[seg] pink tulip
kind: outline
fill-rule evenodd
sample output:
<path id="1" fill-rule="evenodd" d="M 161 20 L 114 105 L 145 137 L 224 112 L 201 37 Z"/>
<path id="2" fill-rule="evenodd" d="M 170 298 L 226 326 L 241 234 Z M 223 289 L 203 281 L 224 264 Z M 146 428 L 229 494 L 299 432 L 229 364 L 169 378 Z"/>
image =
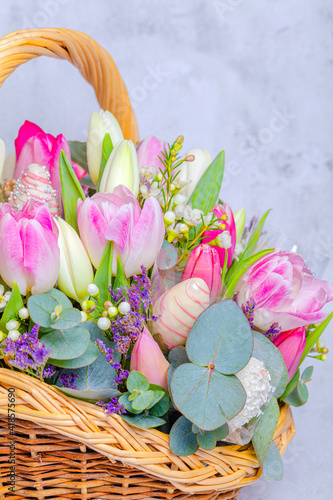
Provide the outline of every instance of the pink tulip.
<path id="1" fill-rule="evenodd" d="M 294 253 L 286 252 L 277 249 L 260 259 L 247 269 L 239 281 L 236 288 L 237 302 L 240 306 L 246 307 L 248 300 L 254 300 L 253 322 L 256 327 L 264 331 L 280 327 L 282 331 L 286 331 L 314 323 L 322 322 L 328 314 L 322 311 L 323 306 L 333 298 L 333 288 L 328 282 L 315 279 L 306 268 L 302 257 Z"/>
<path id="2" fill-rule="evenodd" d="M 213 212 L 217 218 L 221 219 L 220 224 L 223 228 L 216 230 L 208 231 L 204 233 L 204 240 L 206 243 L 222 235 L 222 241 L 221 246 L 215 246 L 220 258 L 221 267 L 223 267 L 225 259 L 225 250 L 227 250 L 227 254 L 228 258 L 227 266 L 230 267 L 233 259 L 233 256 L 236 244 L 236 228 L 233 213 L 230 207 L 224 202 L 223 206 L 219 204 L 215 206 Z"/>
<path id="3" fill-rule="evenodd" d="M 112 193 L 98 193 L 85 200 L 78 200 L 78 223 L 81 237 L 93 265 L 97 268 L 100 262 L 108 240 L 114 241 L 114 266 L 116 262 L 116 257 L 119 252 L 127 277 L 141 273 L 141 266 L 145 266 L 148 270 L 154 263 L 157 255 L 163 244 L 165 229 L 162 210 L 157 200 L 151 197 L 147 199 L 142 210 L 137 200 L 125 186 L 117 186 Z"/>
<path id="4" fill-rule="evenodd" d="M 149 383 L 158 385 L 168 390 L 167 377 L 168 369 L 170 365 L 164 356 L 159 346 L 145 326 L 143 330 L 140 334 L 135 344 L 131 355 L 130 370 L 135 370 L 145 375 L 149 382 Z"/>
<path id="5" fill-rule="evenodd" d="M 298 328 L 280 333 L 272 342 L 277 347 L 281 354 L 283 358 L 287 368 L 289 377 L 288 378 L 288 382 L 292 379 L 297 370 L 299 363 L 305 348 L 306 342 L 306 333 L 303 327 Z"/>
<path id="6" fill-rule="evenodd" d="M 60 261 L 60 254 L 57 239 L 57 230 L 54 225 L 52 218 L 46 206 L 33 200 L 29 200 L 20 212 L 15 211 L 8 203 L 0 203 L 0 275 L 11 288 L 15 280 L 21 293 L 25 296 L 28 291 L 32 293 L 43 293 L 52 288 L 57 279 Z"/>
<path id="7" fill-rule="evenodd" d="M 137 154 L 138 158 L 139 168 L 144 167 L 156 167 L 156 173 L 159 173 L 159 168 L 165 169 L 164 168 L 162 163 L 158 157 L 162 157 L 162 153 L 168 146 L 167 142 L 158 140 L 155 136 L 150 136 L 140 142 L 137 148 Z"/>
<path id="8" fill-rule="evenodd" d="M 205 244 L 201 244 L 194 249 L 191 253 L 186 264 L 186 266 L 182 276 L 182 282 L 190 278 L 202 278 L 206 283 L 210 291 L 210 296 L 212 300 L 217 298 L 221 289 L 221 267 L 218 253 L 215 248 Z"/>
<path id="9" fill-rule="evenodd" d="M 57 201 L 61 204 L 61 187 L 59 169 L 59 156 L 62 149 L 65 153 L 70 162 L 71 156 L 69 147 L 65 137 L 61 134 L 55 137 L 50 134 L 44 133 L 42 129 L 32 122 L 26 121 L 20 128 L 18 136 L 15 141 L 16 155 L 16 164 L 14 172 L 14 178 L 17 179 L 21 176 L 23 172 L 30 164 L 35 163 L 46 167 L 50 174 L 50 179 L 52 186 L 58 193 L 58 197 Z M 73 168 L 79 179 L 85 174 L 82 168 L 73 162 Z"/>

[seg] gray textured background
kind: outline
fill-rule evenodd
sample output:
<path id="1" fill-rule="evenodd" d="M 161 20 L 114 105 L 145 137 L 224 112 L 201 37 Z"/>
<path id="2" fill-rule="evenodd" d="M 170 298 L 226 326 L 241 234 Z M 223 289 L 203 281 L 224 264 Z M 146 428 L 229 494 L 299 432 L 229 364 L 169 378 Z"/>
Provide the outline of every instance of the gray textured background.
<path id="1" fill-rule="evenodd" d="M 333 93 L 332 50 L 332 0 L 230 0 L 212 1 L 102 0 L 98 1 L 78 0 L 1 0 L 0 36 L 20 28 L 63 27 L 80 30 L 92 36 L 110 52 L 120 69 L 128 88 L 138 119 L 141 138 L 151 133 L 170 141 L 182 132 L 187 147 L 204 147 L 214 155 L 223 148 L 226 152 L 227 163 L 223 197 L 235 210 L 245 205 L 249 218 L 272 207 L 268 228 L 286 250 L 297 244 L 311 267 L 319 277 L 333 281 L 332 187 L 332 97 Z M 90 112 L 98 108 L 94 93 L 73 67 L 60 61 L 39 59 L 19 68 L 0 91 L 0 134 L 10 150 L 19 127 L 27 117 L 53 134 L 63 133 L 69 139 L 86 140 Z M 331 498 L 333 448 L 332 409 L 333 355 L 324 363 L 315 360 L 314 380 L 310 383 L 310 400 L 306 406 L 294 411 L 297 433 L 284 458 L 285 476 L 281 483 L 262 481 L 242 492 L 241 499 L 272 500 L 325 500 Z M 324 336 L 327 345 L 333 347 L 331 326 Z"/>

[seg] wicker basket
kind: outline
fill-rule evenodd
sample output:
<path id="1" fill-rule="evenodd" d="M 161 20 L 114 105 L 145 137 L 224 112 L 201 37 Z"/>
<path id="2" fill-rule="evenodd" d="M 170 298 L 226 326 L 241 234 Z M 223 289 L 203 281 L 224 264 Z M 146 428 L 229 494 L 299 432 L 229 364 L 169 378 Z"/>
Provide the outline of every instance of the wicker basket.
<path id="1" fill-rule="evenodd" d="M 262 474 L 252 444 L 244 446 L 234 445 L 218 446 L 212 451 L 200 449 L 193 455 L 186 457 L 179 457 L 170 452 L 168 436 L 155 429 L 141 429 L 130 426 L 117 415 L 107 415 L 95 405 L 68 397 L 55 388 L 26 375 L 0 367 L 0 498 L 26 499 L 121 499 L 142 500 L 163 498 L 168 499 L 235 500 L 239 495 L 240 489 L 257 481 Z M 65 59 L 77 66 L 86 80 L 93 85 L 98 101 L 103 109 L 109 109 L 117 118 L 127 138 L 137 142 L 138 134 L 135 116 L 131 107 L 126 89 L 114 63 L 108 53 L 89 37 L 79 32 L 62 29 L 42 29 L 21 31 L 10 34 L 0 40 L 0 85 L 23 62 L 42 55 Z M 295 433 L 291 411 L 287 405 L 282 405 L 274 440 L 282 454 Z M 10 473 L 15 470 L 16 478 L 13 492 Z M 14 393 L 15 404 L 9 395 Z"/>

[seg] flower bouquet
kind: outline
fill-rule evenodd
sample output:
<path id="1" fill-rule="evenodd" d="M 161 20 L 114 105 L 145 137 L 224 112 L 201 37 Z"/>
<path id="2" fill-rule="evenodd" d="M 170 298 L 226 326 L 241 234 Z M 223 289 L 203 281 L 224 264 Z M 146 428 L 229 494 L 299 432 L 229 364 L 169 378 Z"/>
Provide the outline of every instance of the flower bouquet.
<path id="1" fill-rule="evenodd" d="M 168 144 L 152 136 L 136 144 L 125 138 L 116 118 L 110 111 L 92 113 L 87 143 L 69 142 L 61 135 L 54 137 L 26 120 L 15 139 L 15 155 L 6 155 L 4 141 L 0 141 L 1 200 L 0 207 L 0 356 L 1 388 L 17 387 L 17 397 L 29 407 L 17 415 L 50 428 L 44 412 L 59 416 L 59 434 L 69 436 L 59 402 L 70 410 L 81 433 L 73 433 L 71 437 L 110 457 L 172 484 L 179 491 L 201 493 L 236 490 L 250 483 L 245 478 L 258 478 L 252 464 L 257 460 L 266 478 L 281 480 L 284 468 L 274 438 L 281 412 L 286 412 L 289 405 L 302 406 L 307 400 L 312 367 L 300 368 L 307 356 L 323 360 L 327 350 L 318 341 L 332 316 L 321 310 L 333 297 L 331 284 L 314 278 L 300 255 L 272 247 L 263 226 L 268 213 L 246 225 L 244 208 L 234 212 L 224 200 L 228 195 L 223 189 L 224 151 L 213 159 L 206 150 L 192 149 L 183 154 L 183 136 Z M 233 459 L 239 451 L 250 461 L 238 475 Z M 104 428 L 102 440 L 84 433 L 99 432 Z M 90 422 L 93 414 L 97 422 L 84 425 L 82 417 Z M 53 417 L 52 428 L 57 428 L 57 416 Z M 22 393 L 38 398 L 35 403 Z M 254 454 L 246 453 L 251 442 Z"/>

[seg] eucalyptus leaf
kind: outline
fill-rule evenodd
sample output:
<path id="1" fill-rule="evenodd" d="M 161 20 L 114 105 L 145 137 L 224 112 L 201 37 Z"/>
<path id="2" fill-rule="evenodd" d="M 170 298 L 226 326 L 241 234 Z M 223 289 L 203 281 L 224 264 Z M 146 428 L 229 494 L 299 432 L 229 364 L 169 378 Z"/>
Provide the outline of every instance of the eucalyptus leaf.
<path id="1" fill-rule="evenodd" d="M 210 450 L 215 448 L 217 439 L 216 438 L 215 433 L 212 431 L 201 431 L 196 435 L 197 437 L 197 441 L 200 447 L 204 449 Z"/>
<path id="2" fill-rule="evenodd" d="M 301 378 L 303 382 L 309 382 L 311 379 L 313 372 L 313 366 L 308 366 L 303 372 Z"/>
<path id="3" fill-rule="evenodd" d="M 153 407 L 155 405 L 164 397 L 166 393 L 165 390 L 160 390 L 163 388 L 159 388 L 159 386 L 152 384 L 150 384 L 149 390 L 152 391 L 153 391 L 154 395 L 153 399 L 149 405 L 148 404 L 147 409 L 149 409 Z"/>
<path id="4" fill-rule="evenodd" d="M 222 150 L 212 162 L 203 174 L 196 185 L 188 202 L 192 204 L 192 209 L 200 209 L 206 214 L 213 211 L 215 205 L 216 205 L 221 187 L 223 178 L 225 161 L 225 154 Z"/>
<path id="5" fill-rule="evenodd" d="M 28 300 L 28 308 L 31 318 L 34 323 L 38 324 L 42 327 L 48 328 L 53 327 L 51 319 L 51 315 L 54 310 L 59 303 L 55 298 L 50 295 L 46 294 L 37 294 L 31 296 Z"/>
<path id="6" fill-rule="evenodd" d="M 300 372 L 298 368 L 295 374 L 288 384 L 284 392 L 280 397 L 281 400 L 285 400 L 286 397 L 294 390 L 297 385 L 299 381 L 300 376 Z"/>
<path id="7" fill-rule="evenodd" d="M 284 469 L 283 467 L 282 458 L 276 445 L 273 441 L 269 448 L 262 470 L 265 478 L 271 480 L 281 480 L 283 476 Z"/>
<path id="8" fill-rule="evenodd" d="M 227 424 L 224 424 L 224 425 L 213 431 L 216 437 L 217 441 L 224 439 L 229 433 L 229 429 Z"/>
<path id="9" fill-rule="evenodd" d="M 192 426 L 191 430 L 194 434 L 198 434 L 200 432 L 200 428 L 195 425 L 196 424 L 192 424 Z"/>
<path id="10" fill-rule="evenodd" d="M 168 357 L 169 361 L 173 367 L 177 368 L 179 366 L 185 363 L 189 363 L 190 361 L 187 354 L 186 350 L 184 346 L 175 346 L 169 353 Z"/>
<path id="11" fill-rule="evenodd" d="M 139 372 L 135 370 L 132 370 L 129 375 L 128 379 L 127 380 L 127 388 L 130 392 L 141 391 L 145 391 L 149 390 L 149 385 L 150 385 L 147 379 L 144 375 Z"/>
<path id="12" fill-rule="evenodd" d="M 153 416 L 160 417 L 161 417 L 167 413 L 170 407 L 170 401 L 169 397 L 167 393 L 164 393 L 163 397 L 149 409 L 149 414 Z"/>
<path id="13" fill-rule="evenodd" d="M 136 414 L 141 414 L 142 412 L 142 410 L 135 410 L 132 405 L 132 403 L 129 398 L 131 394 L 129 391 L 124 394 L 121 395 L 119 399 L 119 403 L 122 404 L 127 411 Z"/>
<path id="14" fill-rule="evenodd" d="M 270 340 L 266 338 L 263 334 L 253 331 L 254 344 L 253 357 L 258 359 L 263 362 L 264 366 L 268 370 L 272 380 L 270 382 L 271 386 L 275 388 L 274 396 L 277 398 L 281 396 L 284 392 L 288 383 L 288 372 L 283 358 L 280 352 Z"/>
<path id="15" fill-rule="evenodd" d="M 12 290 L 11 294 L 1 318 L 0 325 L 0 331 L 7 331 L 6 324 L 12 319 L 17 319 L 19 310 L 23 308 L 24 304 L 18 287 L 16 283 L 17 282 L 13 282 Z"/>
<path id="16" fill-rule="evenodd" d="M 186 349 L 189 359 L 194 363 L 205 366 L 214 365 L 215 369 L 219 372 L 226 375 L 237 373 L 249 362 L 253 348 L 253 339 L 251 329 L 246 318 L 241 310 L 233 300 L 226 300 L 215 304 L 203 311 L 194 324 L 187 339 Z"/>
<path id="17" fill-rule="evenodd" d="M 157 417 L 152 416 L 138 415 L 130 415 L 124 414 L 122 415 L 121 415 L 124 420 L 132 425 L 133 425 L 140 428 L 153 428 L 158 427 L 164 424 L 165 422 L 166 421 L 162 419 Z"/>
<path id="18" fill-rule="evenodd" d="M 268 452 L 271 443 L 278 423 L 279 415 L 279 407 L 276 398 L 272 397 L 269 403 L 260 419 L 254 434 L 252 438 L 252 442 L 258 459 L 262 469 L 265 462 Z"/>
<path id="19" fill-rule="evenodd" d="M 81 323 L 82 318 L 81 314 L 79 310 L 71 307 L 72 308 L 65 309 L 61 312 L 59 316 L 52 324 L 52 328 L 59 330 L 65 330 L 72 329 Z"/>
<path id="20" fill-rule="evenodd" d="M 138 394 L 137 395 L 133 400 L 132 403 L 132 407 L 136 410 L 140 410 L 142 411 L 148 407 L 153 400 L 154 398 L 154 391 L 148 390 Z"/>
<path id="21" fill-rule="evenodd" d="M 68 297 L 63 293 L 59 290 L 55 288 L 53 288 L 48 291 L 44 293 L 47 295 L 49 295 L 55 299 L 58 303 L 62 305 L 63 309 L 65 309 L 72 308 L 72 304 Z"/>
<path id="22" fill-rule="evenodd" d="M 109 389 L 91 390 L 90 389 L 84 390 L 80 390 L 67 388 L 56 385 L 56 388 L 65 394 L 71 397 L 81 400 L 87 401 L 93 403 L 95 403 L 101 400 L 105 402 L 109 401 L 111 398 L 119 396 L 120 394 L 119 390 L 108 388 Z"/>
<path id="23" fill-rule="evenodd" d="M 246 393 L 240 381 L 234 376 L 227 376 L 220 373 L 215 369 L 193 364 L 183 364 L 176 369 L 172 377 L 171 384 L 171 389 L 174 402 L 179 411 L 189 420 L 203 430 L 214 430 L 221 426 L 240 412 L 244 405 L 246 400 Z"/>
<path id="24" fill-rule="evenodd" d="M 90 341 L 88 347 L 84 353 L 80 356 L 76 358 L 72 359 L 64 360 L 63 359 L 59 360 L 50 358 L 48 359 L 48 363 L 62 368 L 69 369 L 74 369 L 83 367 L 88 365 L 94 362 L 97 358 L 99 354 L 99 350 L 94 343 Z"/>
<path id="25" fill-rule="evenodd" d="M 198 450 L 199 446 L 197 440 L 197 435 L 192 432 L 192 423 L 182 415 L 174 424 L 170 432 L 169 440 L 169 444 L 171 451 L 175 454 L 179 456 L 186 456 L 190 455 L 194 453 Z"/>
<path id="26" fill-rule="evenodd" d="M 302 406 L 307 402 L 308 396 L 308 390 L 305 384 L 302 384 L 302 382 L 299 382 L 295 388 L 288 396 L 284 398 L 284 401 L 288 404 L 292 406 L 298 407 Z M 299 388 L 302 387 L 301 389 Z"/>
<path id="27" fill-rule="evenodd" d="M 55 330 L 43 336 L 43 342 L 46 348 L 51 350 L 51 355 L 53 359 L 64 360 L 68 360 L 82 356 L 88 347 L 90 339 L 89 331 L 85 328 L 79 326 L 63 331 L 59 330 Z"/>
<path id="28" fill-rule="evenodd" d="M 297 386 L 297 390 L 300 397 L 300 398 L 304 403 L 307 402 L 309 395 L 308 389 L 306 385 L 306 384 L 301 381 L 300 381 Z"/>

